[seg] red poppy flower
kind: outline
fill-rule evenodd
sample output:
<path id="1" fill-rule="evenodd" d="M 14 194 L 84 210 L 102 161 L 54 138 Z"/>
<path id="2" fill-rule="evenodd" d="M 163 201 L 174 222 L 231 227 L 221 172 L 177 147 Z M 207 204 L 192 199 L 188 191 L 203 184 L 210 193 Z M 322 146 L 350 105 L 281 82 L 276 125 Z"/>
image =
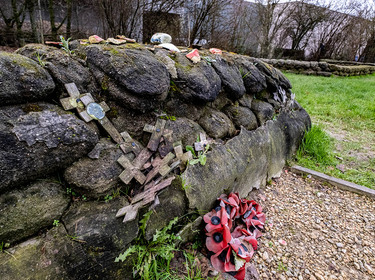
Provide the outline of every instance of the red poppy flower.
<path id="1" fill-rule="evenodd" d="M 225 207 L 230 219 L 232 219 L 238 216 L 239 210 L 239 206 L 238 202 L 240 201 L 237 195 L 232 193 L 231 192 L 230 196 L 222 195 L 220 196 L 219 200 L 224 203 Z"/>
<path id="2" fill-rule="evenodd" d="M 244 235 L 243 231 L 241 230 L 245 230 L 244 226 L 242 225 L 240 225 L 236 227 L 231 234 L 232 236 L 232 238 L 238 238 Z"/>
<path id="3" fill-rule="evenodd" d="M 210 212 L 206 214 L 203 218 L 206 224 L 207 224 L 205 228 L 207 232 L 210 232 L 216 229 L 219 229 L 223 227 L 228 225 L 228 216 L 224 207 L 218 206 Z"/>
<path id="4" fill-rule="evenodd" d="M 259 228 L 263 228 L 265 220 L 266 219 L 264 213 L 256 210 L 262 208 L 258 205 L 255 205 L 252 203 L 248 206 L 248 210 L 244 213 L 243 217 L 243 221 L 245 222 L 247 227 L 250 228 L 251 226 L 254 227 L 258 226 Z"/>
<path id="5" fill-rule="evenodd" d="M 220 251 L 224 248 L 227 247 L 232 238 L 231 235 L 229 228 L 226 226 L 221 226 L 223 227 L 219 228 L 207 233 L 206 244 L 207 249 L 212 252 L 216 253 Z"/>
<path id="6" fill-rule="evenodd" d="M 251 244 L 254 250 L 257 250 L 258 241 L 256 240 L 262 235 L 261 232 L 257 229 L 256 228 L 251 232 L 247 230 L 242 230 L 243 233 L 245 237 L 244 236 L 244 240 Z"/>
<path id="7" fill-rule="evenodd" d="M 253 200 L 249 201 L 249 202 L 252 206 L 253 207 L 254 207 L 256 212 L 262 212 L 262 207 L 257 203 Z"/>
<path id="8" fill-rule="evenodd" d="M 203 216 L 206 223 L 206 247 L 215 254 L 211 256 L 211 263 L 216 270 L 223 272 L 227 272 L 239 280 L 244 280 L 246 271 L 245 268 L 246 263 L 249 262 L 258 246 L 257 238 L 261 237 L 261 233 L 259 229 L 263 228 L 265 220 L 265 216 L 262 212 L 262 207 L 253 200 L 240 199 L 238 193 L 232 193 L 228 195 L 221 195 L 219 199 L 221 205 Z M 236 226 L 232 232 L 232 225 Z M 235 219 L 241 218 L 239 221 Z"/>
<path id="9" fill-rule="evenodd" d="M 225 263 L 228 256 L 230 259 L 231 249 L 229 245 L 226 246 L 226 247 L 219 251 L 214 255 L 211 256 L 211 263 L 214 268 L 218 271 L 225 272 Z"/>
<path id="10" fill-rule="evenodd" d="M 246 272 L 245 265 L 247 264 L 244 264 L 237 272 L 235 275 L 232 276 L 238 280 L 243 280 L 245 278 Z"/>
<path id="11" fill-rule="evenodd" d="M 243 280 L 245 276 L 245 268 L 246 262 L 250 261 L 250 257 L 244 258 L 245 262 L 240 269 L 236 270 L 235 263 L 235 259 L 234 255 L 239 253 L 244 256 L 245 249 L 242 247 L 241 242 L 236 242 L 236 244 L 231 243 L 230 245 L 215 254 L 211 257 L 211 261 L 212 265 L 216 270 L 229 273 L 234 277 L 239 280 Z M 252 248 L 248 246 L 242 245 L 246 248 Z"/>
<path id="12" fill-rule="evenodd" d="M 232 241 L 230 244 L 230 245 L 239 258 L 241 258 L 245 260 L 247 262 L 249 262 L 252 257 L 254 253 L 254 250 L 252 245 L 246 241 L 244 237 L 240 238 L 232 239 Z"/>
<path id="13" fill-rule="evenodd" d="M 239 204 L 240 208 L 239 213 L 240 216 L 245 215 L 243 214 L 247 211 L 250 201 L 246 199 L 241 199 Z"/>

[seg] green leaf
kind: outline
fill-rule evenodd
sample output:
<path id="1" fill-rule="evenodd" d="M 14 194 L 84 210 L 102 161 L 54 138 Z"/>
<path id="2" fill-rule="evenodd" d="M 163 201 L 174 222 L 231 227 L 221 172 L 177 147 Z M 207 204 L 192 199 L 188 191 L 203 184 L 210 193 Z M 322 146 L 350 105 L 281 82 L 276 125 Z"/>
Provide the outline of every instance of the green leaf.
<path id="1" fill-rule="evenodd" d="M 123 261 L 121 262 L 125 261 L 128 256 L 136 252 L 137 252 L 137 248 L 136 246 L 132 246 L 128 248 L 124 253 L 119 255 L 115 260 L 115 262 L 116 262 Z"/>
<path id="2" fill-rule="evenodd" d="M 152 211 L 148 211 L 150 212 L 145 213 L 142 219 L 143 220 L 140 220 L 139 224 L 140 224 L 139 228 L 141 233 L 139 237 L 138 236 L 137 240 L 141 240 L 145 234 L 145 230 L 147 225 L 148 220 L 149 220 L 152 213 Z"/>
<path id="3" fill-rule="evenodd" d="M 236 272 L 237 271 L 246 263 L 246 260 L 239 257 L 238 256 L 233 250 L 232 252 L 234 256 L 235 268 Z"/>
<path id="4" fill-rule="evenodd" d="M 193 155 L 195 158 L 196 156 L 196 155 L 195 151 L 193 147 L 189 145 L 186 146 L 186 151 L 190 151 Z"/>
<path id="5" fill-rule="evenodd" d="M 192 159 L 194 160 L 189 160 L 189 164 L 192 165 L 194 165 L 200 162 L 200 160 L 198 159 Z"/>
<path id="6" fill-rule="evenodd" d="M 203 166 L 206 164 L 207 158 L 205 154 L 204 154 L 200 156 L 199 159 L 200 164 Z"/>

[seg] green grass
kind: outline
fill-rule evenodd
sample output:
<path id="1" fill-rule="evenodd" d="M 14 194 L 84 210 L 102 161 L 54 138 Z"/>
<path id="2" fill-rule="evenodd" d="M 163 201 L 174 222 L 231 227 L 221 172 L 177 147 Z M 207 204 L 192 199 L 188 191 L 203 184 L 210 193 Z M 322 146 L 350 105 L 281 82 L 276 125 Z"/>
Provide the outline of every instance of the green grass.
<path id="1" fill-rule="evenodd" d="M 297 153 L 297 158 L 300 161 L 306 158 L 308 160 L 326 165 L 331 165 L 335 163 L 334 157 L 332 152 L 333 146 L 333 139 L 325 132 L 321 126 L 313 125 L 310 131 L 306 133 Z"/>
<path id="2" fill-rule="evenodd" d="M 316 151 L 300 152 L 297 158 L 300 165 L 346 180 L 369 187 L 375 188 L 375 75 L 352 77 L 322 77 L 291 74 L 286 74 L 293 86 L 293 91 L 296 95 L 296 99 L 306 110 L 312 119 L 312 123 L 323 129 L 333 140 L 333 148 L 328 150 L 334 151 L 322 159 L 311 155 L 325 146 L 320 144 L 321 140 L 317 141 L 319 145 L 315 147 Z M 320 132 L 315 131 L 310 137 L 323 137 Z M 345 168 L 344 173 L 337 168 L 339 164 Z M 308 145 L 309 150 L 315 145 Z"/>

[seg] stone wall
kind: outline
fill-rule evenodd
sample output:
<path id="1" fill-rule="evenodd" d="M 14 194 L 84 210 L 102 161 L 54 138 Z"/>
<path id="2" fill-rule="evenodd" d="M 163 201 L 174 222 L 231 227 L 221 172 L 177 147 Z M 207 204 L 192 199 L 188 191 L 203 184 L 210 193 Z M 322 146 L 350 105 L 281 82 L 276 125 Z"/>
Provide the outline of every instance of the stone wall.
<path id="1" fill-rule="evenodd" d="M 115 217 L 117 210 L 130 203 L 127 198 L 138 192 L 139 185 L 134 181 L 126 185 L 118 178 L 123 169 L 116 161 L 123 153 L 95 121 L 86 123 L 73 111 L 63 111 L 59 99 L 66 96 L 64 84 L 75 83 L 82 94 L 90 91 L 96 101 L 105 101 L 110 107 L 107 116 L 119 132 L 127 131 L 141 147 L 147 145 L 150 135 L 142 131 L 145 124 L 154 124 L 157 118 L 163 117 L 168 119 L 166 127 L 173 131 L 173 141 L 182 140 L 183 146 L 193 145 L 200 133 L 204 132 L 215 141 L 207 155 L 207 165 L 189 165 L 168 188 L 159 194 L 160 205 L 156 205 L 145 235 L 151 238 L 156 229 L 163 227 L 173 218 L 194 211 L 201 214 L 211 209 L 220 193 L 235 191 L 246 197 L 253 188 L 264 186 L 269 179 L 279 175 L 285 163 L 296 150 L 305 132 L 310 126 L 310 117 L 293 98 L 290 84 L 280 71 L 264 62 L 250 57 L 227 53 L 220 56 L 201 51 L 202 61 L 194 65 L 183 53 L 172 54 L 166 50 L 133 44 L 117 47 L 109 45 L 84 45 L 77 41 L 70 43 L 74 52 L 71 56 L 62 50 L 42 45 L 28 45 L 18 50 L 16 54 L 0 53 L 0 217 L 0 245 L 9 243 L 8 254 L 0 253 L 0 279 L 129 279 L 129 269 L 122 264 L 114 263 L 114 259 L 125 249 L 138 234 L 138 219 L 149 207 L 144 207 L 135 220 L 125 223 Z M 108 195 L 116 194 L 127 193 L 110 200 Z"/>
<path id="2" fill-rule="evenodd" d="M 364 64 L 355 62 L 333 61 L 334 60 L 310 61 L 287 60 L 281 59 L 262 59 L 262 61 L 284 71 L 293 73 L 309 75 L 313 75 L 324 76 L 328 77 L 333 75 L 342 76 L 354 76 L 371 74 L 375 72 L 375 64 Z"/>

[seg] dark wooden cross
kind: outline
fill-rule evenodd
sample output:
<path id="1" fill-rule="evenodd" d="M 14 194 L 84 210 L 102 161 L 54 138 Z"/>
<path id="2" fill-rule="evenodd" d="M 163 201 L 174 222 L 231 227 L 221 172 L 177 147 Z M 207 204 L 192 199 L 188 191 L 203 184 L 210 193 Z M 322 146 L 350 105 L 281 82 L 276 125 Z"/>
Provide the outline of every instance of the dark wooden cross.
<path id="1" fill-rule="evenodd" d="M 150 140 L 147 147 L 152 151 L 157 151 L 159 146 L 160 140 L 164 132 L 164 128 L 166 123 L 166 121 L 161 119 L 158 119 L 155 125 L 156 126 L 154 126 L 147 124 L 145 125 L 143 130 L 147 132 L 152 133 Z"/>
<path id="2" fill-rule="evenodd" d="M 161 143 L 159 144 L 158 151 L 160 155 L 162 158 L 166 156 L 168 153 L 173 152 L 173 138 L 172 136 L 173 132 L 172 130 L 164 129 L 163 134 L 161 139 Z"/>

